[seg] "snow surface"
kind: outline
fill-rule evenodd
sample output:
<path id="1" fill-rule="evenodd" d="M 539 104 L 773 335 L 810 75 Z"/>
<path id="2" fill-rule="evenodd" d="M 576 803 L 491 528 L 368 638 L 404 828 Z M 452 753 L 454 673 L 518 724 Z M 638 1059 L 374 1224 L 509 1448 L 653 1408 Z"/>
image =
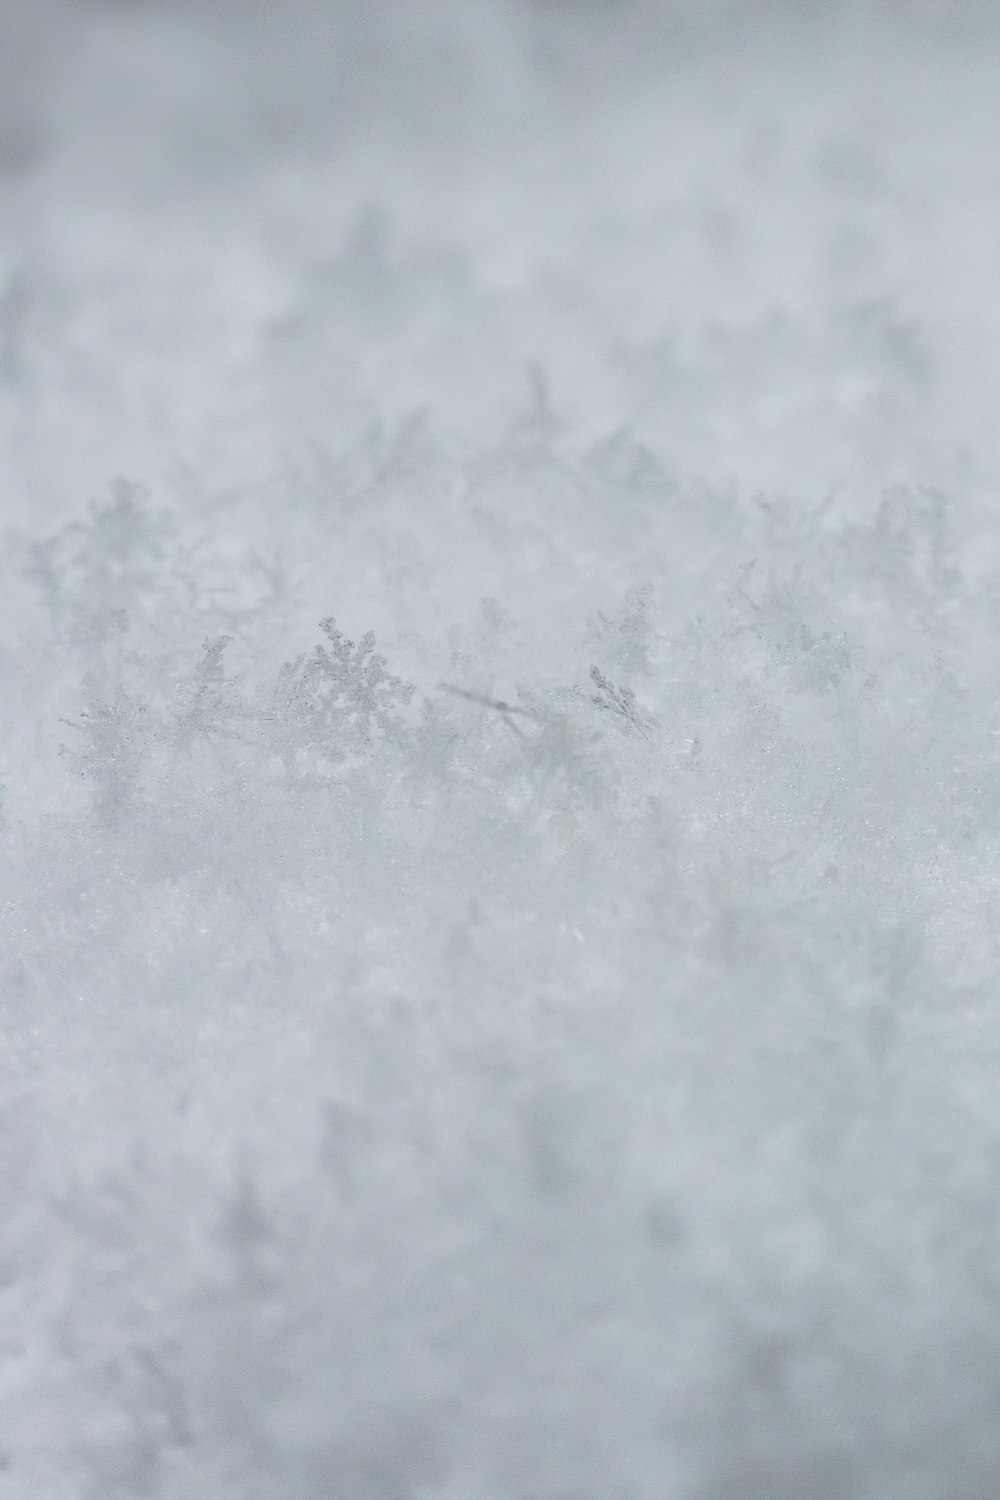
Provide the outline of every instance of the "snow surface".
<path id="1" fill-rule="evenodd" d="M 1000 14 L 992 4 L 672 0 L 6 0 L 0 22 L 0 1500 L 993 1500 L 1000 1491 L 1000 695 Z"/>

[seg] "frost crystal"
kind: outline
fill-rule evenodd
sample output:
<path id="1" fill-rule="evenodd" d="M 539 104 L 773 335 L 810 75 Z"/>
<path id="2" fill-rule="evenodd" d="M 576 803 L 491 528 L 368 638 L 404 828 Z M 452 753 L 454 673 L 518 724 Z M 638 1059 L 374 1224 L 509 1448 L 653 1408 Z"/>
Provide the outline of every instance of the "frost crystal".
<path id="1" fill-rule="evenodd" d="M 319 623 L 326 640 L 315 647 L 311 655 L 302 655 L 281 667 L 272 700 L 272 722 L 283 759 L 290 768 L 299 749 L 318 752 L 324 759 L 335 761 L 369 750 L 379 739 L 391 739 L 402 731 L 403 719 L 395 710 L 404 707 L 412 698 L 414 687 L 386 670 L 386 659 L 375 651 L 375 634 L 367 631 L 356 644 L 337 629 L 334 618 L 327 617 Z"/>

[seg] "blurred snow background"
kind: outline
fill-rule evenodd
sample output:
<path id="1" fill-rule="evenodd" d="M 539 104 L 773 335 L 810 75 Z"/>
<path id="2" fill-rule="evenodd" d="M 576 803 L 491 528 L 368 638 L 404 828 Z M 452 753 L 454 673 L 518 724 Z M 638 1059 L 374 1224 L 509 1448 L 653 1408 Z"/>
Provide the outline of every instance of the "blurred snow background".
<path id="1" fill-rule="evenodd" d="M 1000 1028 L 997 1024 L 1000 584 L 1000 22 L 990 4 L 671 0 L 7 1 L 0 17 L 0 1500 L 987 1500 L 1000 1485 Z"/>

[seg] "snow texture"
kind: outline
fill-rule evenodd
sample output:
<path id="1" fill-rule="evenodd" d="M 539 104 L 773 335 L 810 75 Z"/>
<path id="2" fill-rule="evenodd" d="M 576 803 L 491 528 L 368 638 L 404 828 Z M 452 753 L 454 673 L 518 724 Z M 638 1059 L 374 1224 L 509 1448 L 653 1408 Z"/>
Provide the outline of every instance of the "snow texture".
<path id="1" fill-rule="evenodd" d="M 828 0 L 7 0 L 0 26 L 0 1500 L 992 1500 L 1000 1491 L 1000 153 L 1000 14 L 992 3 Z"/>

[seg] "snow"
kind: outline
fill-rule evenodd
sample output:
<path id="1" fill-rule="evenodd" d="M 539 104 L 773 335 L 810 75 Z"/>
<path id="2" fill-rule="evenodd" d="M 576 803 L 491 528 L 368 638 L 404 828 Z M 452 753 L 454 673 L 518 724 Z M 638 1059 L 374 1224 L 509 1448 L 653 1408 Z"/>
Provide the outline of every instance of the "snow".
<path id="1" fill-rule="evenodd" d="M 233 8 L 217 0 L 31 0 L 0 17 L 0 1500 L 935 1500 L 987 1500 L 1000 1484 L 1000 1038 L 995 1013 L 1000 897 L 1000 547 L 1000 304 L 1000 28 L 987 4 L 673 0 L 291 0 Z"/>

